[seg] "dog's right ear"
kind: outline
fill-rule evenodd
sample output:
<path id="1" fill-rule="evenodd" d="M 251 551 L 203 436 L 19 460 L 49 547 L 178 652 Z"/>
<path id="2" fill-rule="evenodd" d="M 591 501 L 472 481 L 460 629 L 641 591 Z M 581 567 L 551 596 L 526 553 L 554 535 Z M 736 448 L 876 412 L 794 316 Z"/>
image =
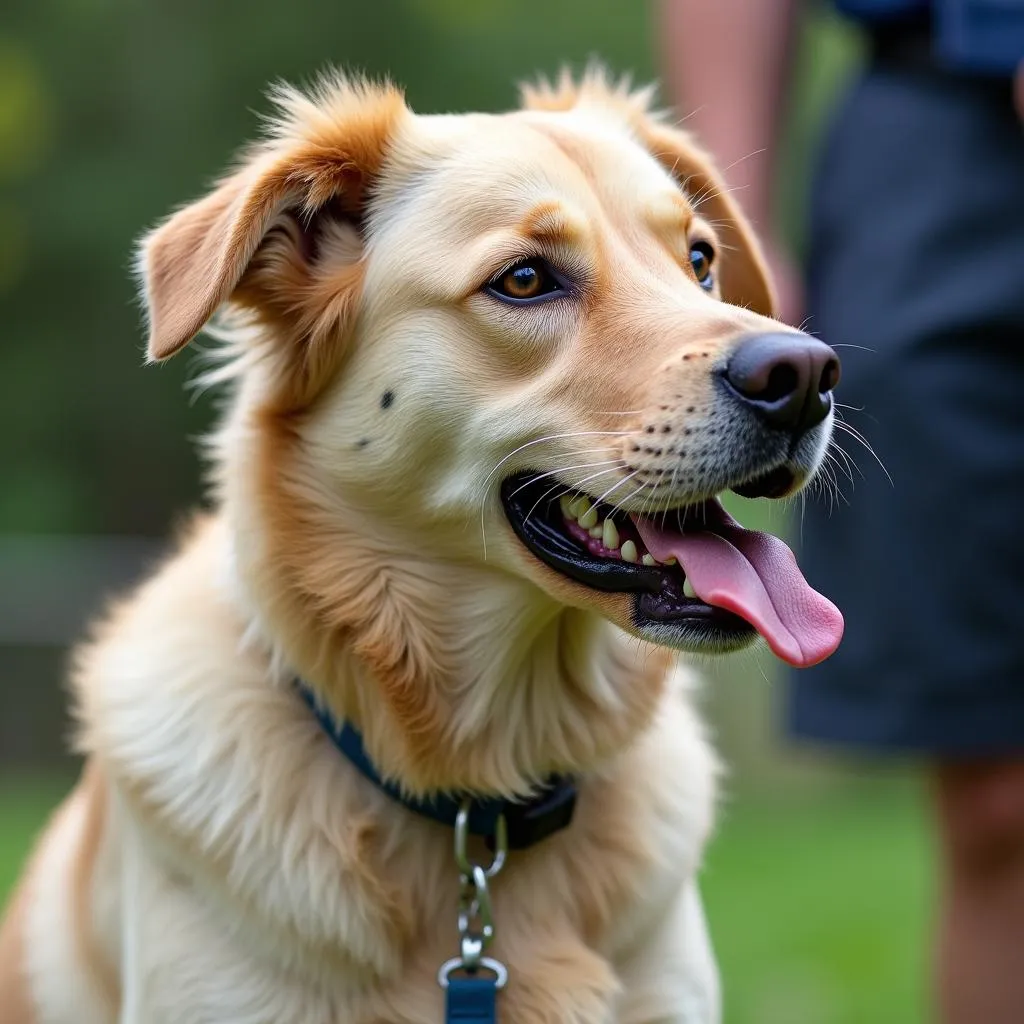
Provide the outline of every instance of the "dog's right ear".
<path id="1" fill-rule="evenodd" d="M 310 278 L 322 239 L 325 216 L 360 226 L 364 203 L 382 164 L 400 119 L 409 113 L 397 89 L 334 78 L 309 97 L 289 89 L 279 89 L 275 96 L 280 112 L 269 139 L 208 196 L 178 211 L 145 238 L 140 246 L 139 271 L 149 319 L 148 359 L 155 362 L 173 356 L 201 330 L 219 306 L 236 293 L 272 227 L 281 227 L 273 259 L 288 268 L 294 286 Z M 243 291 L 245 305 L 275 304 L 274 296 L 259 293 L 268 275 L 255 273 Z M 293 316 L 309 320 L 309 310 L 291 309 Z M 276 307 L 273 316 L 290 315 Z"/>
<path id="2" fill-rule="evenodd" d="M 628 78 L 614 81 L 600 64 L 592 64 L 577 83 L 566 69 L 554 84 L 543 80 L 521 88 L 524 107 L 534 110 L 563 111 L 592 105 L 615 113 L 676 181 L 694 209 L 699 209 L 713 225 L 721 240 L 724 251 L 719 274 L 723 299 L 766 316 L 775 316 L 776 300 L 765 259 L 752 228 L 707 155 L 686 132 L 665 123 L 664 114 L 650 110 L 655 90 L 651 87 L 633 90 Z"/>

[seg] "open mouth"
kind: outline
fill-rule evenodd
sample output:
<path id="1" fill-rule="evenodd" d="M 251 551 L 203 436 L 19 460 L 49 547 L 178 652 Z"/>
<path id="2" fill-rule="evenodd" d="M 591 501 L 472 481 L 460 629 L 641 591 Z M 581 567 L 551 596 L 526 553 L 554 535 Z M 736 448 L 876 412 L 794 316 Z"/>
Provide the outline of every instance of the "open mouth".
<path id="1" fill-rule="evenodd" d="M 585 494 L 551 486 L 551 477 L 528 471 L 506 479 L 502 486 L 502 502 L 509 522 L 524 545 L 548 566 L 589 589 L 630 594 L 633 598 L 633 624 L 639 632 L 662 644 L 690 649 L 734 650 L 744 646 L 760 633 L 776 655 L 794 666 L 805 667 L 818 663 L 835 651 L 843 633 L 843 618 L 834 605 L 808 586 L 789 547 L 772 535 L 742 528 L 714 498 L 647 516 L 617 511 Z"/>

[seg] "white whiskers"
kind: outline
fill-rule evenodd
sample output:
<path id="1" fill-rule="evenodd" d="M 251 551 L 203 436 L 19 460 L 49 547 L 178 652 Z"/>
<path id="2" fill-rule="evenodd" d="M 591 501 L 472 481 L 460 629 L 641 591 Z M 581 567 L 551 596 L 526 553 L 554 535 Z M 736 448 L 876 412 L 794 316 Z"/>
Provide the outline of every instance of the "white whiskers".
<path id="1" fill-rule="evenodd" d="M 648 486 L 648 482 L 641 482 L 640 486 L 631 492 L 624 498 L 619 501 L 613 506 L 611 514 L 613 515 L 617 512 L 621 510 L 624 505 L 634 497 L 642 492 Z M 630 477 L 635 476 L 636 472 L 630 475 Z"/>
<path id="2" fill-rule="evenodd" d="M 581 437 L 612 437 L 629 436 L 632 431 L 590 430 L 559 433 L 533 439 L 519 446 L 499 460 L 486 476 L 482 484 L 482 489 L 480 513 L 480 522 L 484 561 L 487 557 L 486 526 L 486 508 L 488 493 L 487 488 L 489 483 L 496 473 L 512 458 L 529 447 L 561 439 Z M 587 452 L 598 453 L 602 449 L 592 449 Z M 569 471 L 572 467 L 568 467 L 565 471 Z"/>
<path id="3" fill-rule="evenodd" d="M 869 453 L 883 471 L 891 486 L 895 486 L 893 481 L 886 467 L 871 445 L 861 432 L 845 421 L 837 412 L 834 421 L 834 427 L 851 437 Z"/>
<path id="4" fill-rule="evenodd" d="M 639 472 L 639 470 L 634 470 L 634 471 L 616 483 L 602 494 L 597 500 L 597 504 L 603 502 L 610 494 L 636 476 Z"/>
<path id="5" fill-rule="evenodd" d="M 559 481 L 556 485 L 545 492 L 531 508 L 524 520 L 524 524 L 528 522 L 530 518 L 536 509 L 553 491 L 557 490 L 560 485 L 563 489 L 562 493 L 569 493 L 576 489 L 567 485 L 563 484 Z M 583 484 L 587 482 L 616 471 L 622 464 L 617 460 L 613 460 L 618 464 L 610 469 L 606 469 L 584 478 L 580 483 Z M 532 483 L 538 478 L 535 478 L 529 482 Z"/>

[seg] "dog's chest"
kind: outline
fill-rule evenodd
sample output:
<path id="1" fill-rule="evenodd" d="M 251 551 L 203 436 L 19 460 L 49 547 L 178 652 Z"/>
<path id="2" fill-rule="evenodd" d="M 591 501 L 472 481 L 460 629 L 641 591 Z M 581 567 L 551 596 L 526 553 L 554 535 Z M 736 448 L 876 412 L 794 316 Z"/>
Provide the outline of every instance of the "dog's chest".
<path id="1" fill-rule="evenodd" d="M 502 1024 L 538 1024 L 545 1021 L 618 1024 L 645 1018 L 629 1009 L 639 986 L 652 990 L 638 1002 L 646 1006 L 661 991 L 694 989 L 703 1002 L 710 962 L 702 920 L 676 910 L 689 892 L 710 821 L 713 783 L 710 756 L 693 757 L 695 748 L 653 742 L 633 758 L 635 772 L 582 786 L 573 826 L 531 850 L 511 854 L 506 866 L 491 883 L 495 936 L 486 953 L 508 967 L 509 983 L 498 999 Z M 444 996 L 436 980 L 439 966 L 458 952 L 458 872 L 444 838 L 430 899 L 409 891 L 405 898 L 420 906 L 395 971 L 338 1019 L 369 1024 L 429 1024 L 444 1021 Z M 696 981 L 683 977 L 699 961 Z M 426 851 L 410 851 L 422 865 Z M 337 998 L 349 1003 L 341 982 Z M 703 1014 L 679 1020 L 711 1020 Z"/>
<path id="2" fill-rule="evenodd" d="M 290 803 L 286 845 L 275 830 L 246 834 L 226 872 L 212 862 L 192 886 L 172 883 L 152 849 L 140 851 L 141 879 L 152 878 L 130 898 L 146 1001 L 168 1009 L 146 1019 L 188 1022 L 422 1024 L 444 1021 L 444 996 L 436 980 L 440 965 L 458 953 L 459 878 L 449 829 L 378 803 L 397 831 L 389 838 L 365 811 L 346 810 L 335 772 L 324 773 L 323 812 L 314 817 L 315 801 Z M 528 851 L 514 853 L 492 884 L 495 938 L 487 953 L 507 966 L 510 980 L 500 999 L 502 1024 L 539 1024 L 543 1021 L 620 1024 L 645 1018 L 621 1010 L 640 983 L 637 963 L 654 962 L 647 952 L 654 949 L 669 974 L 679 970 L 675 949 L 686 942 L 670 911 L 694 873 L 711 820 L 714 764 L 689 708 L 672 702 L 653 729 L 603 775 L 583 779 L 573 825 Z"/>
<path id="3" fill-rule="evenodd" d="M 681 958 L 671 964 L 663 947 L 647 952 L 652 945 L 664 943 L 665 923 L 685 886 L 692 851 L 664 848 L 671 855 L 658 863 L 620 836 L 605 846 L 582 845 L 575 856 L 555 849 L 523 855 L 524 864 L 513 861 L 494 882 L 495 939 L 485 952 L 508 969 L 508 986 L 497 996 L 501 1024 L 543 1024 L 555 1020 L 569 1024 L 619 1024 L 644 1018 L 627 1011 L 635 996 L 634 961 L 664 958 L 666 973 L 688 970 Z M 445 1021 L 445 995 L 438 982 L 438 968 L 459 951 L 456 887 L 444 885 L 430 917 L 421 919 L 392 971 L 369 985 L 361 968 L 318 970 L 318 980 L 290 982 L 292 1017 L 279 1002 L 275 1016 L 266 1020 L 348 1024 L 440 1024 Z M 670 950 L 685 950 L 703 942 L 703 936 L 689 937 L 681 921 L 668 942 Z M 658 975 L 657 986 L 671 988 L 679 979 Z"/>

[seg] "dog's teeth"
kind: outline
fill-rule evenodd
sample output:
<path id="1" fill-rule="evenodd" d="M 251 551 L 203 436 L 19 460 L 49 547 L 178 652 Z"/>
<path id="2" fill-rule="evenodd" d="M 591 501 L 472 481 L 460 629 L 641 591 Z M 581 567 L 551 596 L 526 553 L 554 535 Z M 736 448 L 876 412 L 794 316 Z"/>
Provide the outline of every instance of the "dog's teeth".
<path id="1" fill-rule="evenodd" d="M 683 586 L 683 592 L 686 597 L 697 600 L 698 596 L 689 578 L 685 578 Z"/>
<path id="2" fill-rule="evenodd" d="M 588 507 L 589 503 L 584 498 L 577 496 L 570 501 L 569 507 L 569 511 L 571 518 L 578 520 Z"/>
<path id="3" fill-rule="evenodd" d="M 602 532 L 602 542 L 605 548 L 611 550 L 615 550 L 619 548 L 620 540 L 618 531 L 614 521 L 610 518 L 606 518 L 603 523 Z"/>
<path id="4" fill-rule="evenodd" d="M 657 563 L 653 556 L 646 552 L 641 559 L 642 564 L 646 566 L 653 566 Z"/>
<path id="5" fill-rule="evenodd" d="M 677 559 L 673 556 L 671 556 L 665 560 L 664 564 L 668 566 L 673 566 L 677 564 Z"/>
<path id="6" fill-rule="evenodd" d="M 576 519 L 573 507 L 575 500 L 566 494 L 564 494 L 560 497 L 559 502 L 563 516 L 569 519 Z"/>
<path id="7" fill-rule="evenodd" d="M 632 563 L 638 562 L 638 552 L 635 544 L 632 540 L 628 540 L 622 544 L 620 553 L 622 560 Z"/>
<path id="8" fill-rule="evenodd" d="M 578 520 L 580 526 L 588 530 L 596 525 L 598 516 L 596 506 L 591 506 L 584 501 L 586 508 L 579 516 Z"/>
<path id="9" fill-rule="evenodd" d="M 596 525 L 589 530 L 589 534 L 592 538 L 599 539 L 603 538 L 603 529 L 601 525 Z"/>

